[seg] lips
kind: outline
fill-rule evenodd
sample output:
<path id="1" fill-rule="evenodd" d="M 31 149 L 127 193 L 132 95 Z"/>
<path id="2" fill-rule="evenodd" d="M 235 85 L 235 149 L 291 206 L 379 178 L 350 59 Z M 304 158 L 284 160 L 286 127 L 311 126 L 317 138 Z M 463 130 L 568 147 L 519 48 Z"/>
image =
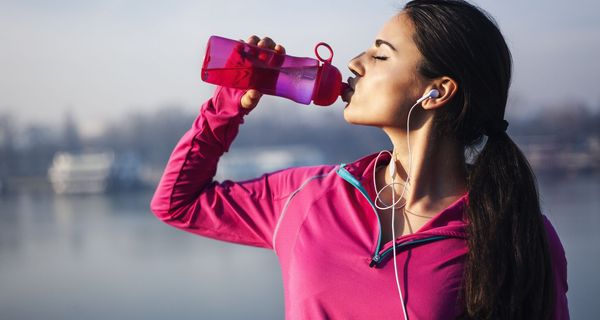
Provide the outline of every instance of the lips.
<path id="1" fill-rule="evenodd" d="M 347 82 L 350 88 L 354 91 L 356 83 L 356 78 L 349 77 L 347 80 Z"/>
<path id="2" fill-rule="evenodd" d="M 354 92 L 355 85 L 354 78 L 348 78 L 347 83 L 348 84 L 344 86 L 344 89 L 341 96 L 343 101 L 345 102 L 349 102 Z"/>
<path id="3" fill-rule="evenodd" d="M 343 92 L 341 96 L 341 97 L 344 102 L 350 102 L 350 100 L 354 92 L 354 90 L 349 86 L 347 86 Z"/>

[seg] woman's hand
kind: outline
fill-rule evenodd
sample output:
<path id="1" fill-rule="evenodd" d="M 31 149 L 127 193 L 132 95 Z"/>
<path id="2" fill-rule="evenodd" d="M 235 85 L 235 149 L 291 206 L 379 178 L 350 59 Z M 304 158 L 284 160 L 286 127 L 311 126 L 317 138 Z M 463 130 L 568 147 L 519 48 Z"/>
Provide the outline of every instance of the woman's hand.
<path id="1" fill-rule="evenodd" d="M 261 40 L 258 36 L 252 35 L 246 42 L 250 44 L 259 46 L 259 47 L 271 49 L 280 54 L 285 54 L 285 49 L 282 45 L 276 44 L 270 37 L 265 37 Z M 262 95 L 258 90 L 250 89 L 242 96 L 241 101 L 241 105 L 243 108 L 251 110 L 256 107 Z"/>

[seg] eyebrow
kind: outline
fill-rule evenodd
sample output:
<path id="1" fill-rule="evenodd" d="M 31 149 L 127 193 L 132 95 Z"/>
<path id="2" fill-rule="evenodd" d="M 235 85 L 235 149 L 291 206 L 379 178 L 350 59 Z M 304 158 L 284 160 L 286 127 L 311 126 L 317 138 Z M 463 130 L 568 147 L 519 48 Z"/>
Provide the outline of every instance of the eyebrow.
<path id="1" fill-rule="evenodd" d="M 393 51 L 397 51 L 392 44 L 384 40 L 380 39 L 376 39 L 375 43 L 376 47 L 378 47 L 382 44 L 384 44 L 390 47 Z"/>

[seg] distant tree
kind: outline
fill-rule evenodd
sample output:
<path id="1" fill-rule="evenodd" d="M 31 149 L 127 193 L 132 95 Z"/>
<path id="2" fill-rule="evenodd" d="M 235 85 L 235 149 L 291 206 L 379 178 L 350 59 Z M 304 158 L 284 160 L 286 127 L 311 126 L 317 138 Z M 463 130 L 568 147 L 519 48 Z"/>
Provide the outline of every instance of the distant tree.
<path id="1" fill-rule="evenodd" d="M 62 149 L 60 139 L 57 139 L 55 131 L 51 127 L 41 124 L 35 123 L 26 125 L 24 129 L 20 130 L 19 134 L 22 138 L 18 150 L 17 171 L 15 174 L 19 176 L 45 176 L 55 153 Z"/>
<path id="2" fill-rule="evenodd" d="M 69 152 L 76 153 L 80 152 L 82 148 L 82 143 L 79 132 L 78 127 L 74 119 L 73 115 L 71 111 L 67 111 L 64 116 L 62 134 L 62 139 L 61 144 L 64 150 Z"/>
<path id="3" fill-rule="evenodd" d="M 91 141 L 91 145 L 97 148 L 113 150 L 118 153 L 132 153 L 139 157 L 144 164 L 160 167 L 165 164 L 174 146 L 179 139 L 190 127 L 194 118 L 194 115 L 184 111 L 182 106 L 164 106 L 157 111 L 149 114 L 139 112 L 131 113 L 122 119 L 108 123 L 105 127 L 104 133 L 99 137 Z"/>
<path id="4" fill-rule="evenodd" d="M 15 130 L 14 125 L 14 120 L 11 114 L 7 113 L 2 113 L 0 116 L 0 180 L 3 180 L 10 176 L 12 171 L 13 173 L 16 168 L 16 158 L 17 156 L 14 143 Z"/>

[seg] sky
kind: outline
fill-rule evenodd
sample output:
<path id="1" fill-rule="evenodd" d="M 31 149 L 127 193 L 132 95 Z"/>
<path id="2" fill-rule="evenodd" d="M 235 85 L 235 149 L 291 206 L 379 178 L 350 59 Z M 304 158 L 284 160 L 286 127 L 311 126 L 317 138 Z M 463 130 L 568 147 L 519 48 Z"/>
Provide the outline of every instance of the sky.
<path id="1" fill-rule="evenodd" d="M 333 62 L 342 72 L 344 79 L 351 75 L 347 68 L 348 61 L 371 45 L 382 25 L 401 8 L 405 2 L 388 0 L 328 1 L 307 0 L 301 1 L 268 0 L 184 1 L 55 0 L 0 0 L 0 113 L 11 113 L 19 123 L 60 123 L 68 111 L 80 123 L 85 135 L 99 132 L 106 121 L 122 118 L 133 112 L 151 112 L 169 105 L 179 105 L 194 112 L 211 94 L 215 87 L 200 80 L 200 71 L 206 43 L 211 34 L 237 39 L 246 39 L 249 35 L 269 36 L 286 47 L 289 55 L 312 57 L 314 45 L 321 40 L 329 43 L 335 51 Z M 508 114 L 519 116 L 570 102 L 583 103 L 594 109 L 600 109 L 600 92 L 597 88 L 600 71 L 600 20 L 597 15 L 600 3 L 591 0 L 563 1 L 550 0 L 506 1 L 481 0 L 472 2 L 489 12 L 497 21 L 513 53 L 514 69 Z M 331 108 L 344 109 L 339 101 Z"/>

